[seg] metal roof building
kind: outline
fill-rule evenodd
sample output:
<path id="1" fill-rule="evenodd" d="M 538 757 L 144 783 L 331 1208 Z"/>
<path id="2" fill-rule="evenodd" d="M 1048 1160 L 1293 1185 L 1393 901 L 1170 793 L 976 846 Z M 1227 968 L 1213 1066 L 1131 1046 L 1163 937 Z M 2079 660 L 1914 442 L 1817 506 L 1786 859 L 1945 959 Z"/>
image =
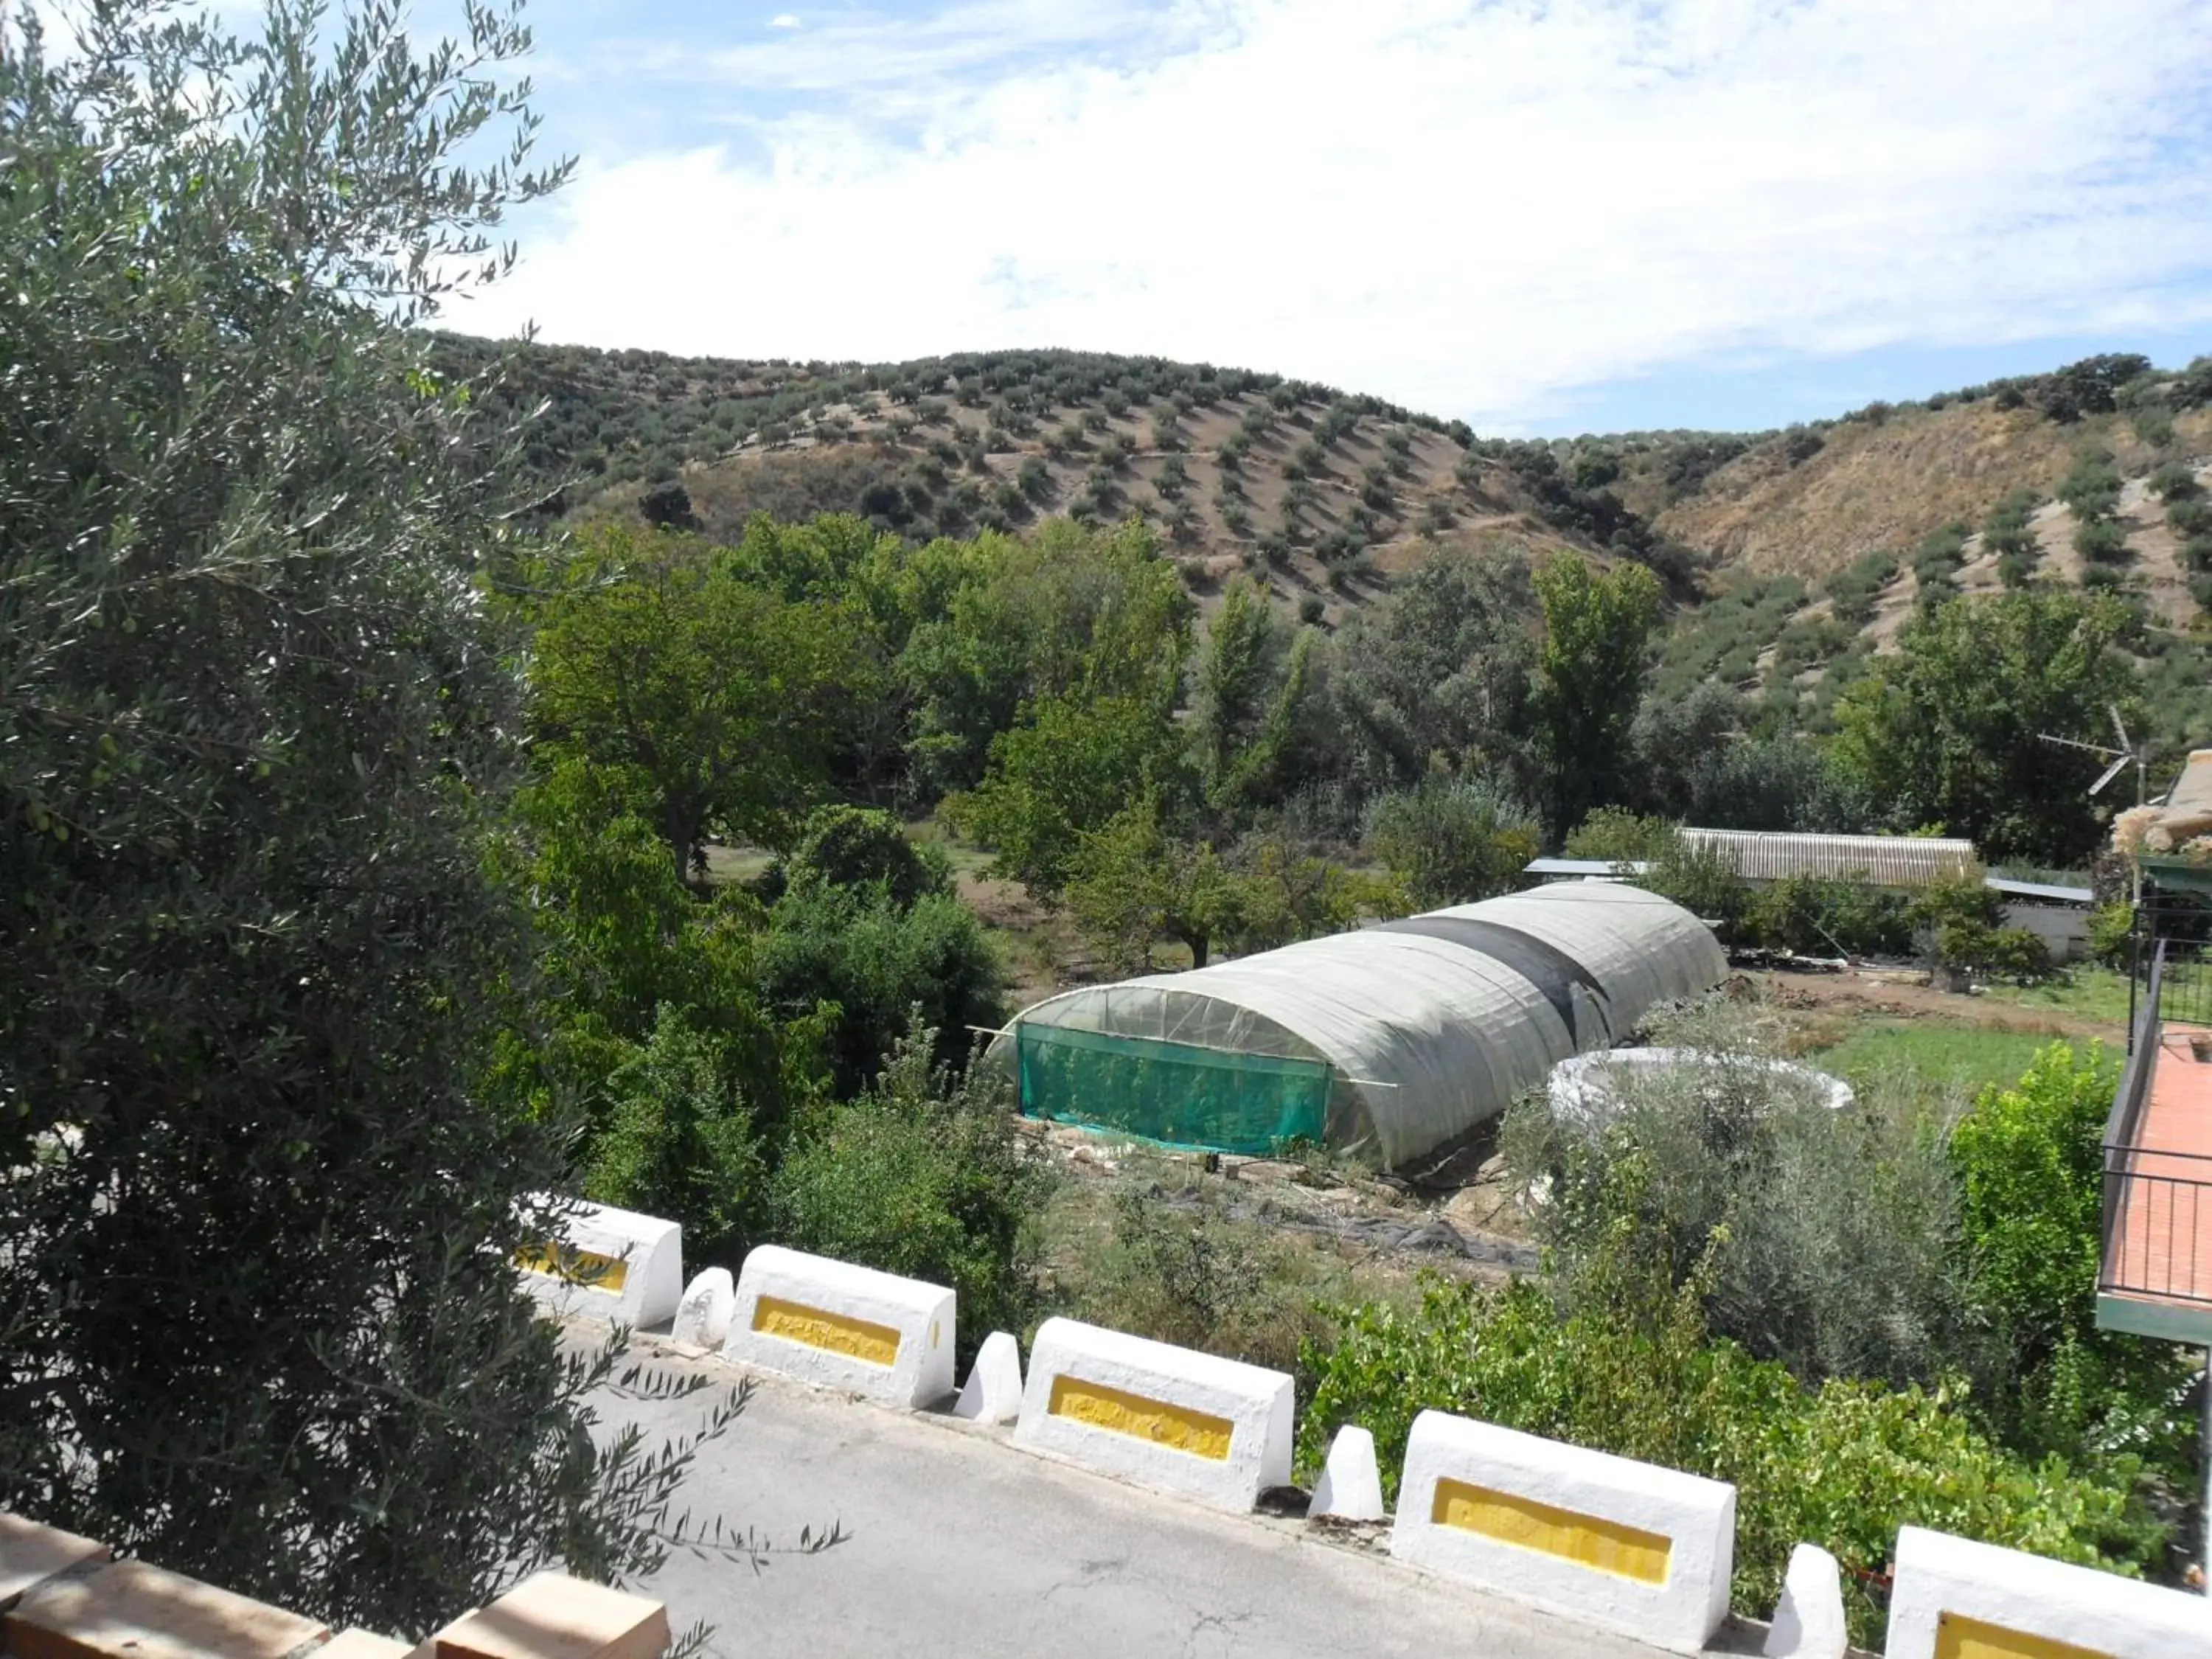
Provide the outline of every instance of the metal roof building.
<path id="1" fill-rule="evenodd" d="M 1741 879 L 1770 882 L 1794 877 L 1856 878 L 1881 887 L 1915 888 L 1978 875 L 1979 867 L 1974 844 L 1967 839 L 1729 830 L 1686 827 L 1678 833 L 1688 847 L 1720 853 Z"/>
<path id="2" fill-rule="evenodd" d="M 1197 969 L 1072 990 L 1030 1006 L 992 1044 L 991 1057 L 1016 1074 L 1023 1112 L 1179 1146 L 1264 1154 L 1297 1139 L 1328 1146 L 1393 1168 L 1451 1143 L 1545 1080 L 1553 1065 L 1579 1052 L 1614 1046 L 1653 1004 L 1706 990 L 1725 975 L 1726 961 L 1709 927 L 1669 900 L 1620 882 L 1563 884 L 1315 939 Z"/>

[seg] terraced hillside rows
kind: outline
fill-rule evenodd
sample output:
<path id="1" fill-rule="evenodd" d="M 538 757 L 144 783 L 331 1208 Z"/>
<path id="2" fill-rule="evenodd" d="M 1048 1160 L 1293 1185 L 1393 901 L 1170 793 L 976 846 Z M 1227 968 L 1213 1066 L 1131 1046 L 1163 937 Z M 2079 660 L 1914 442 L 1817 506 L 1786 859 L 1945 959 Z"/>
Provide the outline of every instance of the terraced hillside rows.
<path id="1" fill-rule="evenodd" d="M 1540 558 L 1565 548 L 1650 562 L 1666 577 L 1675 609 L 1659 673 L 1662 691 L 1710 679 L 1764 696 L 1778 723 L 1823 729 L 1838 697 L 1926 601 L 2033 581 L 2107 588 L 2133 605 L 2159 737 L 2185 742 L 2212 728 L 2203 629 L 2212 595 L 2212 369 L 2159 374 L 2138 359 L 2097 359 L 2041 375 L 1767 434 L 1652 433 L 1528 442 L 1480 439 L 1464 426 L 1310 383 L 1202 364 L 1068 352 L 990 352 L 882 366 L 747 362 L 527 346 L 505 359 L 494 395 L 543 408 L 527 448 L 550 512 L 572 522 L 641 515 L 732 539 L 750 518 L 854 511 L 912 538 L 1019 527 L 1052 515 L 1150 521 L 1203 605 L 1241 567 L 1310 619 L 1330 621 L 1386 593 L 1393 577 L 1445 548 L 1517 544 Z M 500 349 L 457 337 L 447 342 L 456 374 L 486 374 Z"/>

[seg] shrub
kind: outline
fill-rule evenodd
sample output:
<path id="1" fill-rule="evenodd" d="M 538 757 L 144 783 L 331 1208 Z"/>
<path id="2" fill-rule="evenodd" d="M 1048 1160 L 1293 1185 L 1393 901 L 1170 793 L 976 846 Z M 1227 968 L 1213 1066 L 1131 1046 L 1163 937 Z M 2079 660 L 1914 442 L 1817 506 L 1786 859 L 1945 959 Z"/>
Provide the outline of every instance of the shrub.
<path id="1" fill-rule="evenodd" d="M 833 1005 L 826 1048 L 838 1092 L 854 1094 L 878 1070 L 899 1038 L 911 1035 L 910 1013 L 918 1007 L 928 1026 L 945 1034 L 945 1050 L 956 1065 L 964 1059 L 975 1028 L 996 1028 L 1005 975 L 991 941 L 975 914 L 950 894 L 931 894 L 906 907 L 885 893 L 819 884 L 794 886 L 772 906 L 757 971 L 762 995 L 786 1016 L 805 1015 L 824 1004 Z"/>
<path id="2" fill-rule="evenodd" d="M 1741 932 L 1751 942 L 1811 955 L 1899 955 L 1911 950 L 1912 930 L 1906 900 L 1860 879 L 1801 876 L 1774 882 L 1753 895 L 1744 914 Z"/>
<path id="3" fill-rule="evenodd" d="M 2117 507 L 2122 487 L 2121 477 L 2112 465 L 2112 456 L 2104 451 L 2091 451 L 2080 458 L 2059 485 L 2056 495 L 2086 524 L 2108 519 Z"/>
<path id="4" fill-rule="evenodd" d="M 2084 1053 L 2057 1042 L 2044 1050 L 2014 1089 L 1986 1091 L 1953 1137 L 1951 1154 L 1961 1185 L 1965 1231 L 1978 1299 L 2004 1341 L 2010 1384 L 1985 1389 L 1982 1406 L 2008 1439 L 2029 1450 L 2058 1452 L 2078 1462 L 2142 1451 L 2182 1490 L 2197 1489 L 2191 1413 L 2179 1407 L 2188 1394 L 2188 1376 L 2174 1349 L 2100 1332 L 2095 1320 L 2103 1181 L 2102 1133 L 2119 1076 L 2119 1060 L 2092 1044 Z"/>
<path id="5" fill-rule="evenodd" d="M 1562 852 L 1567 858 L 1603 860 L 1616 865 L 1654 860 L 1665 856 L 1676 841 L 1675 825 L 1662 817 L 1638 814 L 1624 808 L 1608 806 L 1595 809 L 1565 839 Z"/>
<path id="6" fill-rule="evenodd" d="M 1418 1316 L 1385 1306 L 1344 1310 L 1334 1345 L 1309 1354 L 1316 1390 L 1299 1425 L 1299 1468 L 1316 1470 L 1337 1426 L 1358 1422 L 1375 1433 L 1388 1491 L 1395 1492 L 1412 1420 L 1423 1409 L 1442 1410 L 1735 1483 L 1739 1492 L 1733 1604 L 1760 1615 L 1774 1606 L 1790 1551 L 1801 1540 L 1821 1544 L 1843 1562 L 1854 1641 L 1877 1642 L 1882 1617 L 1861 1577 L 1886 1569 L 1899 1526 L 1912 1523 L 2137 1577 L 2156 1555 L 2162 1533 L 2132 1510 L 2125 1492 L 2073 1474 L 2060 1461 L 2032 1465 L 1991 1445 L 1943 1395 L 1838 1381 L 1812 1390 L 1731 1343 L 1707 1340 L 1693 1292 L 1560 1318 L 1540 1288 L 1522 1281 L 1503 1290 L 1431 1284 Z"/>
<path id="7" fill-rule="evenodd" d="M 2127 972 L 2132 965 L 2134 945 L 2134 908 L 2129 902 L 2121 902 L 2102 906 L 2093 912 L 2089 920 L 2087 945 L 2090 958 L 2098 964 L 2115 971 Z"/>
<path id="8" fill-rule="evenodd" d="M 2127 554 L 2126 534 L 2120 526 L 2108 520 L 2087 520 L 2076 526 L 2072 538 L 2073 546 L 2085 559 L 2093 562 L 2110 563 L 2120 562 Z"/>
<path id="9" fill-rule="evenodd" d="M 1735 872 L 1726 856 L 1717 849 L 1692 846 L 1677 836 L 1638 880 L 1641 886 L 1668 898 L 1713 925 L 1723 941 L 1733 942 L 1741 932 L 1743 913 L 1749 901 L 1749 890 Z"/>
<path id="10" fill-rule="evenodd" d="M 2185 537 L 2198 536 L 2212 531 L 2212 500 L 2200 495 L 2178 497 L 2168 504 L 2166 514 L 2166 521 L 2177 534 Z"/>
<path id="11" fill-rule="evenodd" d="M 682 1219 L 687 1261 L 735 1267 L 751 1237 L 763 1200 L 766 1163 L 750 1110 L 720 1042 L 689 1025 L 675 1007 L 663 1004 L 650 1036 L 616 1066 L 609 1079 L 611 1113 L 591 1146 L 584 1194 L 595 1201 Z"/>
<path id="12" fill-rule="evenodd" d="M 951 890 L 951 867 L 942 850 L 933 846 L 920 848 L 906 838 L 897 819 L 886 811 L 839 804 L 817 808 L 805 821 L 791 855 L 776 864 L 761 883 L 762 896 L 772 901 L 791 888 L 820 884 L 855 890 L 880 886 L 898 906 L 910 907 L 923 897 Z"/>
<path id="13" fill-rule="evenodd" d="M 957 1085 L 933 1062 L 935 1038 L 916 1009 L 910 1034 L 898 1041 L 882 1072 L 856 1099 L 820 1109 L 803 1120 L 769 1187 L 769 1210 L 777 1237 L 797 1248 L 952 1287 L 959 1298 L 960 1358 L 963 1364 L 988 1330 L 1024 1328 L 1035 1315 L 1035 1218 L 1049 1190 L 1049 1176 L 1016 1137 L 1003 1079 L 975 1076 Z"/>
<path id="14" fill-rule="evenodd" d="M 1325 604 L 1319 595 L 1310 593 L 1302 597 L 1298 604 L 1297 613 L 1301 623 L 1310 625 L 1320 624 L 1325 616 Z"/>
<path id="15" fill-rule="evenodd" d="M 2157 468 L 2149 477 L 2147 485 L 2149 493 L 2168 504 L 2201 496 L 2203 490 L 2193 469 L 2179 462 L 2168 462 Z"/>
<path id="16" fill-rule="evenodd" d="M 1428 907 L 1475 901 L 1510 890 L 1541 844 L 1533 815 L 1527 808 L 1487 784 L 1431 775 L 1412 788 L 1380 796 L 1369 809 L 1364 822 L 1364 843 L 1419 905 Z"/>

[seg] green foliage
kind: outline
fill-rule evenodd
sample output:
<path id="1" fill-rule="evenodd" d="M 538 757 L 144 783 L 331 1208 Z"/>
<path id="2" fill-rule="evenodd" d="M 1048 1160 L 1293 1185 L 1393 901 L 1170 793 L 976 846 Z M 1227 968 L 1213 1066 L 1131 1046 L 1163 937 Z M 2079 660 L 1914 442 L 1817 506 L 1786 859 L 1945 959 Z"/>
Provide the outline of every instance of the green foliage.
<path id="1" fill-rule="evenodd" d="M 1705 1057 L 1674 1066 L 1618 1068 L 1613 1099 L 1588 1115 L 1558 1114 L 1540 1097 L 1511 1109 L 1500 1142 L 1516 1181 L 1546 1194 L 1533 1212 L 1562 1296 L 1577 1310 L 1601 1302 L 1624 1267 L 1666 1286 L 1697 1285 L 1711 1328 L 1813 1385 L 1835 1376 L 1933 1383 L 1972 1362 L 1985 1374 L 1958 1241 L 1958 1198 L 1942 1147 L 1948 1119 L 1943 1100 L 1886 1078 L 1864 1087 L 1855 1107 L 1836 1109 L 1814 1079 L 1772 1069 L 1763 1055 L 1738 1051 L 1751 1012 L 1717 1000 L 1665 1036 Z"/>
<path id="2" fill-rule="evenodd" d="M 1739 1490 L 1734 1605 L 1760 1615 L 1774 1605 L 1790 1551 L 1798 1540 L 1821 1544 L 1844 1564 L 1854 1640 L 1877 1641 L 1882 1617 L 1855 1577 L 1885 1571 L 1899 1526 L 1915 1524 L 2136 1576 L 2155 1557 L 2161 1535 L 2116 1490 L 2073 1474 L 2058 1460 L 2033 1465 L 1990 1444 L 1942 1395 L 1839 1381 L 1808 1389 L 1777 1364 L 1755 1360 L 1734 1344 L 1707 1340 L 1694 1290 L 1676 1296 L 1623 1295 L 1621 1304 L 1561 1318 L 1535 1285 L 1520 1282 L 1503 1291 L 1432 1284 L 1418 1316 L 1385 1305 L 1342 1310 L 1334 1346 L 1308 1354 L 1317 1383 L 1300 1425 L 1299 1467 L 1316 1468 L 1336 1427 L 1356 1421 L 1375 1433 L 1389 1490 L 1395 1491 L 1413 1419 L 1425 1408 L 1445 1411 L 1735 1483 Z"/>
<path id="3" fill-rule="evenodd" d="M 2121 605 L 2092 596 L 2027 589 L 1984 600 L 1954 599 L 1915 617 L 1899 635 L 1899 653 L 1847 691 L 1838 710 L 1837 758 L 1895 821 L 1942 823 L 1975 841 L 1986 857 L 2065 864 L 2097 845 L 2102 833 L 2086 792 L 2091 758 L 2042 740 L 2045 733 L 2069 736 L 2103 731 L 2109 724 L 2108 704 L 2139 719 L 2136 672 L 2117 647 L 2129 623 Z"/>
<path id="4" fill-rule="evenodd" d="M 755 586 L 736 559 L 665 535 L 608 527 L 585 539 L 573 556 L 546 562 L 534 574 L 532 713 L 543 747 L 634 778 L 642 814 L 659 830 L 681 872 L 696 867 L 706 835 L 714 828 L 772 845 L 786 841 L 795 825 L 792 809 L 826 791 L 829 758 L 842 708 L 872 693 L 842 619 L 820 603 L 787 603 Z"/>
<path id="5" fill-rule="evenodd" d="M 1912 930 L 1907 902 L 1900 896 L 1873 885 L 1863 878 L 1795 876 L 1771 882 L 1751 894 L 1737 933 L 1749 942 L 1809 955 L 1901 955 L 1911 949 Z"/>
<path id="6" fill-rule="evenodd" d="M 1542 568 L 1533 579 L 1543 611 L 1545 632 L 1537 659 L 1534 719 L 1537 750 L 1543 762 L 1548 823 L 1554 836 L 1564 836 L 1593 805 L 1607 804 L 1620 795 L 1629 731 L 1643 692 L 1647 642 L 1658 617 L 1661 586 L 1649 569 L 1626 562 L 1602 574 L 1576 556 L 1567 555 Z"/>
<path id="7" fill-rule="evenodd" d="M 2134 951 L 2135 916 L 2133 905 L 2124 901 L 2099 907 L 2090 915 L 2087 945 L 2090 958 L 2101 966 L 2118 972 L 2126 972 L 2131 968 Z"/>
<path id="8" fill-rule="evenodd" d="M 908 907 L 882 890 L 796 884 L 769 912 L 769 931 L 758 940 L 755 973 L 762 1001 L 785 1020 L 797 1020 L 827 1004 L 826 1050 L 838 1093 L 854 1093 L 882 1064 L 897 1040 L 912 1036 L 915 1010 L 930 1029 L 944 1032 L 948 1058 L 964 1061 L 976 1028 L 994 1029 L 1001 1019 L 1004 972 L 992 942 L 974 912 L 949 894 L 927 895 Z"/>
<path id="9" fill-rule="evenodd" d="M 1291 638 L 1256 585 L 1242 579 L 1231 583 L 1210 625 L 1199 660 L 1191 723 L 1202 785 L 1210 805 L 1231 813 L 1254 800 L 1279 797 L 1297 764 L 1294 747 L 1307 714 L 1316 635 L 1308 630 Z"/>
<path id="10" fill-rule="evenodd" d="M 1526 559 L 1516 554 L 1476 555 L 1445 553 L 1401 580 L 1387 604 L 1353 620 L 1340 637 L 1331 678 L 1332 700 L 1348 770 L 1378 787 L 1413 785 L 1439 760 L 1455 772 L 1498 775 L 1518 787 L 1525 772 L 1534 647 L 1531 629 L 1535 605 Z"/>
<path id="11" fill-rule="evenodd" d="M 1534 819 L 1526 808 L 1486 781 L 1435 775 L 1408 789 L 1378 796 L 1367 809 L 1364 834 L 1365 845 L 1401 884 L 1415 904 L 1424 908 L 1473 902 L 1510 890 L 1540 845 Z"/>
<path id="12" fill-rule="evenodd" d="M 1723 941 L 1734 942 L 1740 937 L 1742 917 L 1751 897 L 1749 887 L 1737 877 L 1726 854 L 1717 848 L 1694 846 L 1676 836 L 1638 880 L 1638 884 L 1673 901 L 1704 921 L 1712 923 Z"/>
<path id="13" fill-rule="evenodd" d="M 1566 857 L 1587 860 L 1604 860 L 1618 865 L 1649 861 L 1664 857 L 1676 843 L 1676 826 L 1665 818 L 1637 814 L 1621 807 L 1597 807 L 1566 838 L 1562 851 Z"/>
<path id="14" fill-rule="evenodd" d="M 1687 820 L 1701 827 L 1779 831 L 1860 833 L 1877 827 L 1880 815 L 1875 800 L 1835 760 L 1827 748 L 1797 738 L 1774 738 L 1709 746 L 1687 766 Z"/>
<path id="15" fill-rule="evenodd" d="M 917 1012 L 878 1077 L 856 1099 L 819 1109 L 806 1118 L 769 1184 L 769 1202 L 776 1237 L 797 1248 L 952 1287 L 959 1296 L 962 1361 L 991 1329 L 1025 1329 L 1035 1306 L 1036 1216 L 1050 1191 L 1050 1175 L 1017 1137 L 1003 1086 L 976 1074 L 960 1083 L 933 1064 L 935 1035 Z"/>
<path id="16" fill-rule="evenodd" d="M 2094 1319 L 2103 1187 L 2102 1130 L 2118 1085 L 2120 1061 L 2093 1044 L 2085 1053 L 2058 1042 L 2043 1051 L 2014 1088 L 1986 1090 L 1952 1139 L 1963 1195 L 1965 1231 L 1980 1301 L 2007 1338 L 2012 1385 L 1991 1390 L 1983 1406 L 2008 1439 L 2029 1451 L 2051 1450 L 2078 1462 L 2109 1462 L 2124 1471 L 2144 1457 L 2173 1488 L 2192 1492 L 2198 1486 L 2193 1415 L 2186 1405 L 2191 1369 L 2172 1347 L 2100 1332 Z"/>
<path id="17" fill-rule="evenodd" d="M 1065 897 L 1075 921 L 1109 968 L 1127 973 L 1150 968 L 1152 945 L 1161 937 L 1179 940 L 1191 950 L 1194 966 L 1206 966 L 1212 940 L 1231 927 L 1242 907 L 1241 884 L 1208 844 L 1173 840 L 1162 830 L 1158 798 L 1150 793 L 1082 839 L 1073 861 Z"/>
<path id="18" fill-rule="evenodd" d="M 522 172 L 532 122 L 514 70 L 528 37 L 502 9 L 471 11 L 460 43 L 424 46 L 390 8 L 272 7 L 261 39 L 240 42 L 203 14 L 127 1 L 71 11 L 65 49 L 51 57 L 20 7 L 0 19 L 0 289 L 9 295 L 0 449 L 0 1504 L 318 1620 L 419 1634 L 544 1564 L 603 1580 L 650 1574 L 664 1559 L 689 1449 L 600 1431 L 594 1399 L 611 1385 L 615 1351 L 566 1352 L 518 1285 L 512 1256 L 551 1224 L 541 1193 L 563 1178 L 560 1126 L 497 1110 L 480 1073 L 506 1003 L 533 977 L 522 898 L 490 866 L 520 757 L 512 640 L 481 605 L 474 583 L 502 544 L 515 480 L 468 461 L 507 442 L 472 381 L 444 379 L 410 323 L 506 263 L 488 241 L 502 212 L 559 180 Z"/>
<path id="19" fill-rule="evenodd" d="M 2193 469 L 2179 462 L 2168 462 L 2160 465 L 2151 474 L 2147 485 L 2149 493 L 2167 504 L 2201 496 L 2203 492 Z"/>
<path id="20" fill-rule="evenodd" d="M 591 1146 L 585 1196 L 603 1203 L 683 1219 L 686 1268 L 718 1262 L 734 1268 L 757 1229 L 767 1162 L 747 1104 L 720 1043 L 687 1025 L 678 1010 L 663 1004 L 650 1036 L 614 1067 L 607 1081 L 611 1104 L 606 1127 Z"/>
<path id="21" fill-rule="evenodd" d="M 1171 688 L 1164 686 L 1152 696 L 1088 699 L 1072 694 L 1043 699 L 1028 708 L 1020 723 L 993 742 L 990 770 L 980 787 L 955 805 L 959 822 L 997 854 L 996 870 L 1046 896 L 1055 895 L 1071 877 L 1084 836 L 1103 829 L 1130 801 L 1153 792 L 1177 802 L 1190 793 L 1186 759 L 1171 718 Z"/>
<path id="22" fill-rule="evenodd" d="M 2094 562 L 2108 564 L 2121 562 L 2127 555 L 2126 533 L 2119 525 L 2108 520 L 2087 520 L 2077 525 L 2072 538 L 2073 546 L 2083 557 Z"/>
<path id="23" fill-rule="evenodd" d="M 2112 466 L 2110 454 L 2102 451 L 2092 451 L 2081 456 L 2055 492 L 2084 525 L 2108 520 L 2118 507 L 2122 485 L 2121 477 Z"/>
<path id="24" fill-rule="evenodd" d="M 940 848 L 918 846 L 907 838 L 897 819 L 888 812 L 840 804 L 817 808 L 804 822 L 790 856 L 776 868 L 775 897 L 785 889 L 822 885 L 855 890 L 880 887 L 897 906 L 910 907 L 926 896 L 951 890 L 951 872 Z"/>

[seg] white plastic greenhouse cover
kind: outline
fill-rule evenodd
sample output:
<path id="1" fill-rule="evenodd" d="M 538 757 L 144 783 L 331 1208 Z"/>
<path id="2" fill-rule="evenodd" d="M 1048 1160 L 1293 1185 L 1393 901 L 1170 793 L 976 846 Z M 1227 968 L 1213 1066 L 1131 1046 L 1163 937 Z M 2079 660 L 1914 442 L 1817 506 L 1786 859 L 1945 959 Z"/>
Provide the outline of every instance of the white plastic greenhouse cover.
<path id="1" fill-rule="evenodd" d="M 1291 945 L 1183 973 L 1152 975 L 1064 993 L 1025 1009 L 1014 1022 L 1256 1054 L 1325 1060 L 1334 1070 L 1326 1136 L 1329 1144 L 1395 1167 L 1454 1140 L 1545 1080 L 1553 1065 L 1579 1052 L 1611 1047 L 1654 1004 L 1708 989 L 1726 974 L 1725 958 L 1708 927 L 1668 899 L 1611 881 L 1558 884 Z M 1002 1036 L 992 1053 L 1010 1061 L 1011 1043 Z"/>

